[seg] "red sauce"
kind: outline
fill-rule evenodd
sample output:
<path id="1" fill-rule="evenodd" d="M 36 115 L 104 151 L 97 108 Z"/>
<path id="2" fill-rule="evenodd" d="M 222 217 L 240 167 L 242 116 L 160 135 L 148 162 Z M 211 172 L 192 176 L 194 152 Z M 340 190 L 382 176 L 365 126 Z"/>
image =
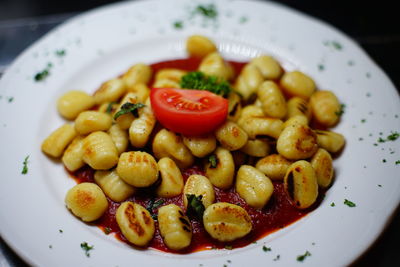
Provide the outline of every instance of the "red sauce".
<path id="1" fill-rule="evenodd" d="M 158 225 L 156 220 L 156 229 L 154 237 L 148 246 L 162 251 L 183 254 L 201 250 L 230 247 L 233 248 L 243 247 L 273 232 L 283 228 L 296 221 L 307 214 L 319 204 L 322 198 L 320 197 L 316 204 L 311 208 L 306 210 L 299 210 L 291 204 L 284 191 L 282 182 L 273 182 L 274 186 L 274 193 L 266 206 L 260 210 L 251 207 L 235 192 L 234 187 L 228 190 L 224 190 L 214 187 L 216 197 L 215 202 L 227 202 L 239 205 L 245 209 L 249 214 L 252 220 L 253 228 L 251 232 L 243 238 L 230 242 L 221 243 L 211 238 L 205 230 L 201 222 L 195 220 L 191 220 L 193 231 L 192 241 L 189 247 L 179 252 L 171 250 L 165 245 L 158 229 Z M 134 246 L 128 242 L 121 232 L 115 218 L 116 211 L 120 204 L 108 199 L 109 205 L 108 209 L 100 219 L 94 222 L 95 225 L 103 229 L 105 233 L 114 233 L 118 239 L 140 250 L 141 248 Z M 170 198 L 160 198 L 155 195 L 153 189 L 141 189 L 133 196 L 125 201 L 132 201 L 148 208 L 151 201 L 157 201 L 162 199 L 163 203 L 162 205 L 175 204 L 184 209 L 182 196 Z M 78 183 L 85 182 L 94 182 L 93 176 L 95 171 L 89 167 L 84 167 L 72 174 Z M 185 181 L 191 174 L 199 174 L 204 175 L 203 170 L 197 165 L 185 170 L 182 174 Z M 157 215 L 157 209 L 152 211 Z"/>
<path id="2" fill-rule="evenodd" d="M 273 232 L 283 228 L 298 220 L 317 207 L 325 193 L 320 192 L 320 196 L 316 203 L 313 207 L 306 210 L 299 210 L 291 204 L 284 191 L 283 182 L 273 182 L 274 186 L 274 193 L 266 206 L 260 210 L 250 207 L 235 191 L 234 187 L 228 190 L 224 190 L 214 187 L 216 197 L 215 202 L 227 202 L 239 205 L 245 209 L 249 214 L 252 220 L 253 227 L 251 232 L 243 238 L 231 242 L 225 243 L 219 242 L 211 238 L 204 228 L 201 222 L 193 219 L 191 220 L 193 231 L 192 241 L 190 246 L 182 251 L 177 252 L 169 249 L 164 243 L 159 231 L 157 221 L 155 234 L 153 239 L 148 246 L 162 251 L 182 254 L 202 250 L 227 247 L 232 248 L 236 248 L 245 246 Z M 141 249 L 129 243 L 122 234 L 116 221 L 115 215 L 116 211 L 120 204 L 108 199 L 109 203 L 108 209 L 102 217 L 93 223 L 95 225 L 103 229 L 105 233 L 113 233 L 119 239 L 138 249 Z M 184 209 L 182 196 L 171 198 L 160 198 L 155 195 L 154 188 L 148 188 L 146 189 L 139 189 L 137 193 L 128 199 L 145 207 L 148 207 L 151 201 L 164 200 L 162 205 L 175 204 Z M 151 65 L 154 73 L 163 68 L 177 68 L 192 71 L 196 70 L 201 60 L 194 58 L 189 58 L 162 62 Z M 87 182 L 94 182 L 94 170 L 86 166 L 71 174 L 78 183 Z M 192 174 L 205 174 L 200 165 L 196 165 L 182 172 L 185 181 Z M 228 61 L 233 67 L 237 76 L 241 70 L 246 63 Z M 153 210 L 153 213 L 157 214 L 157 210 Z"/>

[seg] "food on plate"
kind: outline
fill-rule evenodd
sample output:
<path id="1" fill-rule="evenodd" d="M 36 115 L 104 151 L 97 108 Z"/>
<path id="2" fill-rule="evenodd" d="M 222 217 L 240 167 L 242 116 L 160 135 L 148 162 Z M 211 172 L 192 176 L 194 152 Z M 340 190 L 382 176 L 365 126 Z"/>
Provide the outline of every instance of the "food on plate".
<path id="1" fill-rule="evenodd" d="M 77 217 L 84 221 L 89 221 L 133 246 L 156 248 L 167 252 L 188 253 L 203 249 L 242 247 L 301 218 L 317 207 L 333 182 L 334 172 L 333 159 L 344 147 L 345 137 L 329 129 L 340 121 L 340 102 L 333 92 L 319 89 L 312 78 L 299 70 L 285 71 L 276 59 L 268 55 L 260 55 L 247 62 L 228 61 L 219 53 L 215 44 L 205 36 L 195 35 L 188 38 L 186 46 L 190 58 L 167 61 L 151 64 L 137 63 L 120 76 L 102 83 L 93 96 L 81 91 L 71 91 L 62 95 L 57 102 L 57 110 L 66 120 L 75 120 L 58 128 L 45 139 L 42 145 L 43 152 L 53 158 L 59 158 L 78 184 L 69 190 L 65 199 L 66 206 Z"/>

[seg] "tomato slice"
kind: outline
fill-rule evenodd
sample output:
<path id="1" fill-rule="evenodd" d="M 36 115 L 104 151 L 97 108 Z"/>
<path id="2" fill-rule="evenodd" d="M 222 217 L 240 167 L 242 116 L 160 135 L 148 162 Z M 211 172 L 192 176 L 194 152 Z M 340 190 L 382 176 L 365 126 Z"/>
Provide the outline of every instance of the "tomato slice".
<path id="1" fill-rule="evenodd" d="M 228 100 L 212 93 L 208 91 L 200 90 L 188 90 L 172 88 L 153 88 L 151 91 L 150 97 L 152 108 L 157 119 L 163 126 L 172 131 L 189 136 L 200 136 L 211 132 L 214 130 L 226 120 L 228 112 Z"/>

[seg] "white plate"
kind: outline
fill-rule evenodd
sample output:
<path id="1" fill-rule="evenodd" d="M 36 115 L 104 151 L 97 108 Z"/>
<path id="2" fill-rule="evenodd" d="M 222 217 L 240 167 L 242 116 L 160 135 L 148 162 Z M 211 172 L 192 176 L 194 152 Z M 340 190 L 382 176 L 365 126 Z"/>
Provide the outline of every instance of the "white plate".
<path id="1" fill-rule="evenodd" d="M 400 130 L 400 107 L 398 94 L 389 79 L 353 41 L 326 24 L 273 3 L 225 0 L 217 2 L 218 18 L 214 20 L 190 13 L 200 3 L 180 0 L 160 1 L 126 2 L 97 9 L 74 18 L 51 32 L 24 52 L 11 66 L 0 81 L 1 180 L 0 193 L 0 228 L 3 239 L 30 264 L 44 266 L 177 266 L 246 266 L 265 266 L 269 265 L 286 266 L 298 263 L 296 257 L 308 251 L 312 254 L 302 264 L 309 266 L 339 266 L 351 263 L 378 237 L 400 200 L 400 165 L 396 165 L 400 151 L 399 140 L 375 144 L 379 137 L 386 138 L 391 132 Z M 64 206 L 64 194 L 74 184 L 60 163 L 51 161 L 40 152 L 40 144 L 49 133 L 63 123 L 55 108 L 55 100 L 67 90 L 80 89 L 93 93 L 100 83 L 121 73 L 134 63 L 141 62 L 149 63 L 170 59 L 185 57 L 184 42 L 187 36 L 196 33 L 211 37 L 225 56 L 231 59 L 247 59 L 259 53 L 268 53 L 279 59 L 287 69 L 300 69 L 313 77 L 320 88 L 334 91 L 346 106 L 344 117 L 335 130 L 346 136 L 347 144 L 343 153 L 335 162 L 336 180 L 319 207 L 309 215 L 290 226 L 244 248 L 232 250 L 207 251 L 184 255 L 167 254 L 153 250 L 138 251 L 110 236 L 106 236 L 97 228 L 83 223 L 72 216 Z M 39 83 L 32 78 L 51 61 L 50 76 Z M 87 258 L 80 245 L 83 241 L 95 247 Z M 29 155 L 28 174 L 21 174 L 24 158 Z M 343 204 L 345 198 L 352 201 L 358 206 L 351 208 Z M 178 29 L 172 25 L 177 21 L 183 21 L 183 29 Z M 263 252 L 263 244 L 273 249 L 269 252 Z M 55 55 L 58 50 L 65 50 L 65 56 Z"/>

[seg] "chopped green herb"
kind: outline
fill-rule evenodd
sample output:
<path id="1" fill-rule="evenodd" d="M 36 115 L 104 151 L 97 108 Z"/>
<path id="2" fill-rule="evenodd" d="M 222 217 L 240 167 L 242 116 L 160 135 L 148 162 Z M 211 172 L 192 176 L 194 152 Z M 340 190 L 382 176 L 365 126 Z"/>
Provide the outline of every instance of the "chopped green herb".
<path id="1" fill-rule="evenodd" d="M 272 260 L 276 261 L 280 259 L 280 255 L 279 254 Z"/>
<path id="2" fill-rule="evenodd" d="M 217 166 L 219 161 L 217 157 L 215 156 L 217 155 L 212 154 L 214 155 L 210 155 L 208 159 L 208 161 L 210 164 L 210 168 L 216 168 Z"/>
<path id="3" fill-rule="evenodd" d="M 27 174 L 28 172 L 28 165 L 27 167 L 28 163 L 29 156 L 30 155 L 26 156 L 23 162 L 23 168 L 21 172 L 21 174 Z"/>
<path id="4" fill-rule="evenodd" d="M 366 121 L 366 119 L 361 119 L 361 123 L 365 123 Z"/>
<path id="5" fill-rule="evenodd" d="M 138 109 L 144 107 L 145 105 L 141 103 L 135 103 L 135 104 L 128 102 L 127 102 L 122 105 L 120 110 L 114 115 L 114 119 L 116 120 L 119 116 L 129 113 L 130 113 L 137 118 L 138 117 L 139 117 L 138 113 Z"/>
<path id="6" fill-rule="evenodd" d="M 105 227 L 104 229 L 104 233 L 107 235 L 109 235 L 112 231 L 113 230 L 109 227 Z"/>
<path id="7" fill-rule="evenodd" d="M 329 205 L 332 207 L 336 206 L 335 205 L 335 203 L 333 202 Z"/>
<path id="8" fill-rule="evenodd" d="M 324 44 L 326 46 L 328 46 L 333 48 L 337 50 L 342 50 L 343 48 L 343 47 L 339 42 L 332 40 L 330 41 L 325 41 Z"/>
<path id="9" fill-rule="evenodd" d="M 345 104 L 341 104 L 340 107 L 339 111 L 336 111 L 335 114 L 340 117 L 341 116 L 344 114 L 346 106 Z"/>
<path id="10" fill-rule="evenodd" d="M 117 103 L 118 102 L 110 102 L 107 107 L 106 109 L 106 113 L 111 114 L 113 110 L 113 105 Z"/>
<path id="11" fill-rule="evenodd" d="M 45 68 L 47 69 L 45 69 L 42 71 L 37 73 L 34 77 L 34 79 L 36 82 L 41 81 L 47 78 L 50 74 L 49 69 Z"/>
<path id="12" fill-rule="evenodd" d="M 247 22 L 248 21 L 248 17 L 244 16 L 242 16 L 241 18 L 240 16 L 239 23 L 241 23 L 242 24 Z"/>
<path id="13" fill-rule="evenodd" d="M 344 200 L 344 204 L 350 207 L 356 207 L 356 204 L 351 201 L 350 201 L 346 199 Z"/>
<path id="14" fill-rule="evenodd" d="M 380 184 L 377 185 L 380 187 L 382 187 L 382 185 Z"/>
<path id="15" fill-rule="evenodd" d="M 267 252 L 273 250 L 269 247 L 263 246 L 262 248 L 264 252 Z"/>
<path id="16" fill-rule="evenodd" d="M 66 50 L 64 49 L 59 50 L 55 51 L 55 54 L 60 57 L 62 57 L 66 55 Z"/>
<path id="17" fill-rule="evenodd" d="M 190 72 L 183 76 L 180 81 L 180 85 L 182 88 L 191 89 L 207 90 L 218 95 L 227 96 L 231 90 L 229 83 L 223 80 L 222 81 L 215 76 L 207 76 L 201 72 L 196 71 L 194 72 Z"/>
<path id="18" fill-rule="evenodd" d="M 61 229 L 59 229 L 59 233 L 63 233 L 63 230 Z"/>
<path id="19" fill-rule="evenodd" d="M 230 250 L 234 249 L 233 248 L 233 246 L 231 245 L 225 245 L 225 249 Z"/>
<path id="20" fill-rule="evenodd" d="M 218 12 L 215 5 L 214 4 L 211 4 L 207 5 L 199 5 L 195 8 L 194 13 L 200 14 L 201 15 L 207 18 L 214 19 L 218 16 Z"/>
<path id="21" fill-rule="evenodd" d="M 399 165 L 400 164 L 400 160 L 398 160 L 394 163 L 397 165 Z"/>
<path id="22" fill-rule="evenodd" d="M 54 247 L 51 245 L 49 245 L 49 249 L 52 249 Z"/>
<path id="23" fill-rule="evenodd" d="M 175 21 L 173 24 L 174 28 L 178 29 L 182 29 L 184 25 L 183 26 L 183 21 Z"/>
<path id="24" fill-rule="evenodd" d="M 386 137 L 388 138 L 384 139 L 380 137 L 379 137 L 378 141 L 379 143 L 383 143 L 387 141 L 393 141 L 397 140 L 400 136 L 400 134 L 397 132 L 391 132 L 391 134 Z M 382 133 L 379 134 L 382 135 Z"/>
<path id="25" fill-rule="evenodd" d="M 147 207 L 146 208 L 150 213 L 153 219 L 156 220 L 157 220 L 157 215 L 158 214 L 154 213 L 154 210 L 158 208 L 163 204 L 164 204 L 164 200 L 162 199 L 160 199 L 156 201 L 153 199 L 151 199 Z"/>
<path id="26" fill-rule="evenodd" d="M 319 71 L 323 71 L 325 68 L 326 67 L 322 64 L 318 64 L 318 69 Z"/>
<path id="27" fill-rule="evenodd" d="M 201 200 L 203 196 L 201 195 L 197 196 L 193 194 L 186 194 L 186 197 L 188 201 L 187 213 L 189 216 L 196 217 L 200 220 L 202 220 L 203 214 L 205 210 L 205 208 Z"/>
<path id="28" fill-rule="evenodd" d="M 93 249 L 94 249 L 94 246 L 89 246 L 87 242 L 84 242 L 80 244 L 81 247 L 84 251 L 86 256 L 89 257 L 90 257 L 90 253 L 88 252 Z"/>
<path id="29" fill-rule="evenodd" d="M 400 136 L 400 134 L 397 132 L 391 132 L 391 133 L 387 138 L 387 140 L 392 141 L 393 141 L 397 140 Z"/>
<path id="30" fill-rule="evenodd" d="M 224 264 L 223 267 L 228 267 L 228 265 L 226 264 Z"/>
<path id="31" fill-rule="evenodd" d="M 311 256 L 311 253 L 308 251 L 307 251 L 302 255 L 297 256 L 297 261 L 303 262 L 304 261 L 306 257 Z"/>
<path id="32" fill-rule="evenodd" d="M 382 162 L 385 163 L 387 162 L 386 159 L 383 159 Z"/>
<path id="33" fill-rule="evenodd" d="M 362 141 L 363 141 L 363 138 L 361 137 L 357 140 Z"/>
<path id="34" fill-rule="evenodd" d="M 14 98 L 15 97 L 9 97 L 8 99 L 8 103 L 9 103 L 13 102 Z"/>

